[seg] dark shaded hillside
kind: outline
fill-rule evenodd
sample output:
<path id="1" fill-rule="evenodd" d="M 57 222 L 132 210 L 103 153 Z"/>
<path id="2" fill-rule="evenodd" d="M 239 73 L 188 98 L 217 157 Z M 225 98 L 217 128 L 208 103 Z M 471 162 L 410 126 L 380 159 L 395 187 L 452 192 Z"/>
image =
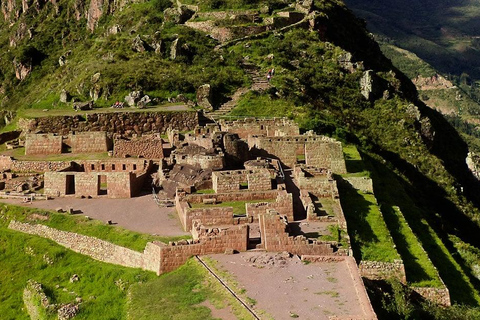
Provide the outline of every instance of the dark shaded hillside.
<path id="1" fill-rule="evenodd" d="M 426 61 L 433 65 L 436 69 L 445 74 L 449 73 L 459 75 L 464 72 L 475 78 L 480 78 L 480 69 L 477 37 L 480 31 L 480 8 L 476 2 L 467 0 L 461 1 L 435 1 L 423 0 L 414 2 L 406 1 L 377 1 L 349 0 L 346 4 L 354 10 L 356 14 L 368 21 L 368 30 L 391 39 L 401 47 L 413 52 Z"/>

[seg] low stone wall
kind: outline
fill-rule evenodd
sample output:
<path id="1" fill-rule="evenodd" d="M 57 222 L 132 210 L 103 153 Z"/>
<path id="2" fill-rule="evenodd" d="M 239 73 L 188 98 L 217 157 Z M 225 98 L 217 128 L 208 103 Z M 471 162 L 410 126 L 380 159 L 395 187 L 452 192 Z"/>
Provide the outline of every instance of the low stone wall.
<path id="1" fill-rule="evenodd" d="M 96 238 L 69 232 L 59 230 L 43 225 L 35 225 L 19 222 L 12 220 L 9 225 L 9 229 L 15 230 L 25 233 L 40 236 L 52 240 L 61 245 L 74 251 L 88 256 L 94 259 L 105 262 L 124 266 L 128 267 L 141 268 L 146 270 L 157 271 L 157 268 L 150 268 L 153 266 L 145 264 L 145 259 L 143 254 L 139 252 L 113 244 L 103 240 Z"/>
<path id="2" fill-rule="evenodd" d="M 451 301 L 448 288 L 444 285 L 442 288 L 420 287 L 411 287 L 412 290 L 421 296 L 425 299 L 441 305 L 446 307 L 451 306 Z"/>
<path id="3" fill-rule="evenodd" d="M 22 124 L 22 130 L 27 133 L 35 132 L 56 133 L 62 135 L 68 135 L 71 131 L 80 132 L 104 131 L 114 135 L 114 133 L 129 137 L 135 134 L 143 134 L 166 133 L 167 129 L 176 129 L 182 131 L 189 131 L 194 129 L 198 124 L 198 114 L 196 111 L 174 112 L 130 112 L 103 113 L 95 113 L 83 115 L 67 116 L 51 116 L 41 117 L 30 120 L 23 119 Z"/>
<path id="4" fill-rule="evenodd" d="M 396 260 L 392 263 L 388 262 L 372 261 L 361 261 L 359 265 L 359 269 L 362 276 L 368 279 L 373 280 L 384 280 L 390 278 L 394 278 L 405 284 L 406 284 L 406 277 L 405 268 L 402 260 Z"/>
<path id="5" fill-rule="evenodd" d="M 227 131 L 231 133 L 236 133 L 242 139 L 247 139 L 249 135 L 281 136 L 292 136 L 299 135 L 300 133 L 298 125 L 292 120 L 284 118 L 265 119 L 247 118 L 232 121 L 220 120 L 221 131 Z"/>
<path id="6" fill-rule="evenodd" d="M 344 177 L 343 179 L 347 182 L 354 188 L 363 192 L 373 193 L 374 192 L 373 187 L 373 182 L 371 178 L 363 177 Z"/>
<path id="7" fill-rule="evenodd" d="M 265 250 L 274 252 L 279 251 L 286 251 L 294 254 L 303 255 L 347 255 L 349 251 L 343 250 L 338 250 L 329 242 L 323 242 L 313 241 L 302 236 L 293 237 L 288 235 L 287 228 L 288 224 L 286 220 L 273 210 L 269 210 L 267 213 L 259 215 L 259 221 L 262 244 Z"/>
<path id="8" fill-rule="evenodd" d="M 249 191 L 255 191 L 270 190 L 272 189 L 271 176 L 269 169 L 260 168 L 262 169 L 248 170 L 217 171 L 212 173 L 212 178 L 213 188 L 217 194 L 218 193 L 234 192 L 240 190 L 242 182 L 246 184 Z"/>
<path id="9" fill-rule="evenodd" d="M 185 204 L 178 204 L 176 207 L 182 224 L 185 231 L 191 231 L 192 227 L 193 220 L 196 220 L 207 226 L 216 225 L 233 225 L 233 207 L 222 207 L 192 208 L 185 202 Z"/>
<path id="10" fill-rule="evenodd" d="M 204 194 L 190 194 L 181 197 L 181 199 L 190 203 L 203 203 L 203 199 L 216 199 L 217 202 L 240 201 L 266 200 L 271 199 L 276 199 L 278 194 L 279 194 L 279 190 L 255 191 L 247 191 L 243 191 L 228 193 Z"/>
<path id="11" fill-rule="evenodd" d="M 73 167 L 73 161 L 23 161 L 15 160 L 11 157 L 7 156 L 0 156 L 0 171 L 9 170 L 17 172 L 41 172 L 60 171 L 65 170 Z"/>

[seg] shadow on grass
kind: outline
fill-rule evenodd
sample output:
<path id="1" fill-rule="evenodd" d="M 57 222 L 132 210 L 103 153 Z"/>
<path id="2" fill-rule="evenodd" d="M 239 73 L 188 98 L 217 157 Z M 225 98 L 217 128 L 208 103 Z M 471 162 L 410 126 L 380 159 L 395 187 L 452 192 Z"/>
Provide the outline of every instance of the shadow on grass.
<path id="1" fill-rule="evenodd" d="M 452 302 L 465 304 L 477 307 L 479 297 L 468 278 L 462 271 L 461 262 L 455 260 L 445 247 L 442 248 L 441 235 L 436 235 L 431 227 L 435 211 L 439 204 L 430 206 L 432 199 L 425 204 L 425 193 L 406 182 L 402 183 L 398 176 L 384 164 L 371 157 L 363 155 L 363 159 L 368 159 L 367 163 L 375 177 L 375 188 L 378 199 L 390 206 L 395 205 L 399 207 L 405 219 L 430 258 L 449 290 Z M 397 238 L 398 251 L 407 256 L 403 257 L 407 273 L 407 278 L 421 280 L 422 276 L 416 275 L 417 268 L 411 261 L 412 257 L 408 257 L 408 248 L 405 247 L 404 239 Z M 393 224 L 389 226 L 393 236 L 398 231 L 398 226 L 393 219 L 387 219 Z M 428 184 L 422 184 L 423 189 L 428 188 L 427 194 L 432 194 L 432 180 Z M 442 197 L 441 203 L 446 202 L 444 192 L 439 193 L 434 198 Z M 387 216 L 390 213 L 386 209 Z M 430 224 L 422 220 L 426 219 Z M 447 208 L 452 207 L 451 203 Z"/>
<path id="2" fill-rule="evenodd" d="M 347 221 L 349 234 L 351 239 L 351 243 L 355 259 L 358 261 L 365 260 L 365 257 L 362 256 L 362 246 L 368 246 L 379 241 L 379 240 L 372 229 L 366 218 L 370 211 L 370 207 L 371 203 L 365 200 L 363 196 L 358 193 L 351 185 L 340 180 L 338 186 L 341 202 L 345 217 Z"/>

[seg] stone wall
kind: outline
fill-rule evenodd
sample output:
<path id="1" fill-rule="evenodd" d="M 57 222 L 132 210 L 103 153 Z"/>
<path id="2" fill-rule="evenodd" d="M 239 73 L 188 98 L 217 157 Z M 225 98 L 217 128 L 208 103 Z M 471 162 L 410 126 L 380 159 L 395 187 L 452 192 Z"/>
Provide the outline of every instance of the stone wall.
<path id="1" fill-rule="evenodd" d="M 246 119 L 232 121 L 220 120 L 221 131 L 238 134 L 241 139 L 247 139 L 249 135 L 268 136 L 272 137 L 275 136 L 295 136 L 300 134 L 298 125 L 292 120 L 284 118 L 265 119 L 245 118 Z"/>
<path id="2" fill-rule="evenodd" d="M 198 240 L 191 242 L 183 241 L 174 245 L 164 246 L 160 247 L 160 257 L 161 265 L 158 274 L 174 270 L 185 263 L 187 259 L 195 255 L 203 255 L 208 254 L 223 253 L 228 249 L 239 251 L 246 251 L 247 249 L 249 227 L 246 225 L 233 226 L 224 229 L 214 228 L 210 229 L 194 224 L 194 233 Z"/>
<path id="3" fill-rule="evenodd" d="M 363 192 L 373 193 L 374 192 L 373 187 L 373 182 L 371 178 L 365 177 L 344 177 L 343 179 L 349 183 L 352 187 Z"/>
<path id="4" fill-rule="evenodd" d="M 27 134 L 25 144 L 25 155 L 37 155 L 58 154 L 62 154 L 62 144 L 63 138 L 54 134 Z"/>
<path id="5" fill-rule="evenodd" d="M 104 195 L 110 198 L 130 198 L 137 192 L 131 189 L 132 184 L 132 180 L 137 178 L 134 173 L 126 172 L 107 172 L 103 173 L 95 172 L 74 172 L 46 172 L 44 175 L 44 191 L 46 195 L 56 197 L 70 195 L 80 197 L 96 197 Z M 103 190 L 102 184 L 106 185 Z"/>
<path id="6" fill-rule="evenodd" d="M 21 129 L 27 133 L 35 132 L 56 133 L 62 135 L 68 135 L 71 131 L 80 132 L 104 131 L 112 134 L 116 133 L 125 136 L 129 137 L 135 134 L 143 134 L 166 133 L 168 129 L 177 129 L 181 131 L 189 131 L 194 129 L 198 124 L 198 113 L 194 111 L 182 112 L 127 112 L 103 113 L 94 113 L 82 115 L 78 114 L 74 116 L 56 116 L 40 117 L 35 119 L 22 121 L 23 125 Z"/>
<path id="7" fill-rule="evenodd" d="M 402 260 L 396 260 L 392 263 L 388 262 L 372 261 L 361 261 L 359 265 L 359 269 L 362 277 L 372 280 L 384 280 L 390 278 L 394 278 L 405 284 L 406 280 L 405 268 Z"/>
<path id="8" fill-rule="evenodd" d="M 68 169 L 72 167 L 74 163 L 70 161 L 23 161 L 15 160 L 11 157 L 7 156 L 0 156 L 0 171 L 11 170 L 17 172 L 38 172 L 59 171 Z"/>
<path id="9" fill-rule="evenodd" d="M 137 157 L 151 159 L 164 159 L 163 146 L 163 142 L 161 138 L 157 138 L 150 136 L 151 137 L 146 137 L 127 139 L 115 139 L 114 144 L 113 153 L 114 157 L 119 157 L 123 158 L 132 157 Z"/>
<path id="10" fill-rule="evenodd" d="M 447 307 L 451 306 L 451 301 L 448 288 L 447 288 L 444 284 L 442 288 L 420 287 L 411 287 L 411 289 L 425 299 L 441 305 Z"/>
<path id="11" fill-rule="evenodd" d="M 196 194 L 180 195 L 177 192 L 177 197 L 184 201 L 191 203 L 201 203 L 207 199 L 214 199 L 218 202 L 239 201 L 256 201 L 261 200 L 276 199 L 279 192 L 278 190 L 267 190 L 269 191 L 241 192 L 224 193 L 212 194 Z"/>
<path id="12" fill-rule="evenodd" d="M 184 143 L 185 142 L 189 144 L 194 144 L 202 147 L 208 150 L 209 149 L 213 149 L 214 147 L 213 139 L 208 135 L 200 135 L 186 134 L 184 139 Z"/>
<path id="13" fill-rule="evenodd" d="M 258 220 L 258 216 L 265 213 L 269 209 L 273 209 L 283 216 L 287 216 L 288 221 L 294 221 L 293 204 L 293 199 L 292 194 L 288 193 L 284 190 L 279 191 L 275 202 L 246 203 L 246 213 L 248 217 L 253 217 L 255 221 Z"/>
<path id="14" fill-rule="evenodd" d="M 305 155 L 305 165 L 316 167 L 326 168 L 335 173 L 346 173 L 346 168 L 341 143 L 328 137 L 312 135 L 303 135 L 301 136 L 271 137 L 255 136 L 249 136 L 248 141 L 249 148 L 253 156 L 268 157 L 273 157 L 277 158 L 285 165 L 289 167 L 293 167 L 297 161 L 297 156 Z"/>
<path id="15" fill-rule="evenodd" d="M 96 238 L 69 232 L 59 230 L 42 225 L 33 225 L 12 220 L 9 225 L 9 229 L 39 236 L 52 240 L 61 245 L 74 251 L 91 257 L 96 260 L 128 267 L 141 268 L 146 270 L 157 271 L 158 267 L 154 268 L 151 264 L 146 264 L 144 256 L 142 253 L 113 244 Z"/>
<path id="16" fill-rule="evenodd" d="M 261 167 L 260 169 L 250 170 L 217 171 L 212 173 L 212 180 L 213 188 L 216 193 L 221 193 L 234 192 L 239 190 L 242 188 L 242 184 L 246 184 L 246 189 L 253 191 L 272 190 L 271 175 L 269 170 Z"/>
<path id="17" fill-rule="evenodd" d="M 69 139 L 71 144 L 71 149 L 72 153 L 93 153 L 108 152 L 110 143 L 108 142 L 107 137 L 105 132 L 77 132 L 79 133 L 69 135 Z"/>
<path id="18" fill-rule="evenodd" d="M 184 201 L 180 201 L 177 196 L 176 201 L 176 209 L 183 227 L 185 231 L 189 232 L 192 228 L 193 220 L 196 220 L 207 226 L 214 225 L 233 225 L 233 207 L 214 207 L 212 204 L 212 207 L 198 208 L 191 208 L 188 203 Z"/>
<path id="19" fill-rule="evenodd" d="M 82 171 L 89 172 L 133 172 L 139 174 L 149 170 L 149 169 L 152 164 L 150 160 L 140 159 L 107 159 L 105 160 L 81 160 L 75 161 L 81 168 Z"/>
<path id="20" fill-rule="evenodd" d="M 273 210 L 267 210 L 267 212 L 259 215 L 259 221 L 262 245 L 265 250 L 270 251 L 287 251 L 294 254 L 303 255 L 347 255 L 347 250 L 338 250 L 330 243 L 313 241 L 302 236 L 289 236 L 288 231 L 288 224 L 286 219 Z"/>
<path id="21" fill-rule="evenodd" d="M 225 167 L 225 160 L 223 152 L 220 152 L 216 154 L 184 154 L 172 153 L 173 158 L 176 164 L 180 165 L 185 164 L 190 165 L 204 169 L 220 170 Z"/>

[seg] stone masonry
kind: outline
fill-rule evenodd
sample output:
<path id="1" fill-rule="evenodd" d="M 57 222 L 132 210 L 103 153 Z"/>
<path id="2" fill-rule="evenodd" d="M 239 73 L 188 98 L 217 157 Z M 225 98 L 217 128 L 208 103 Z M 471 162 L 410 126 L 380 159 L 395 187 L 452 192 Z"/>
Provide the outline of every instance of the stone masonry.
<path id="1" fill-rule="evenodd" d="M 62 140 L 63 140 L 62 136 L 58 136 L 54 134 L 27 134 L 25 144 L 25 151 L 26 155 L 35 155 L 58 154 L 62 154 Z"/>

